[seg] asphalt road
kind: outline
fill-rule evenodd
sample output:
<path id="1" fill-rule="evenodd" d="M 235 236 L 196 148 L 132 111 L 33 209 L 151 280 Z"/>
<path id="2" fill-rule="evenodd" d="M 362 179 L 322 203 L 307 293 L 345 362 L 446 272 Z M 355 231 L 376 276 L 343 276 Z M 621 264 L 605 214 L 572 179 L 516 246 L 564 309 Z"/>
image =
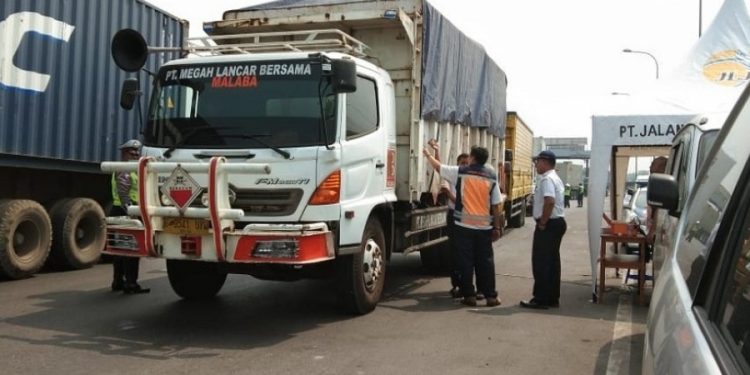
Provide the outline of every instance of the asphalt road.
<path id="1" fill-rule="evenodd" d="M 149 374 L 153 373 L 218 374 L 574 374 L 639 373 L 646 308 L 634 305 L 631 290 L 615 278 L 607 279 L 610 288 L 602 305 L 591 304 L 591 283 L 584 208 L 570 208 L 567 213 L 569 228 L 562 245 L 563 273 L 561 308 L 544 311 L 520 309 L 518 301 L 528 298 L 533 284 L 530 263 L 532 224 L 508 232 L 495 246 L 497 280 L 502 306 L 467 308 L 448 297 L 449 278 L 432 276 L 421 270 L 419 255 L 395 256 L 387 270 L 385 298 L 375 311 L 365 316 L 355 317 L 339 313 L 330 281 L 270 282 L 232 274 L 216 300 L 191 304 L 179 299 L 169 287 L 163 261 L 151 260 L 142 261 L 141 284 L 152 289 L 150 294 L 129 296 L 110 292 L 111 264 L 102 264 L 88 270 L 44 273 L 22 281 L 0 281 L 0 365 L 3 374 Z"/>

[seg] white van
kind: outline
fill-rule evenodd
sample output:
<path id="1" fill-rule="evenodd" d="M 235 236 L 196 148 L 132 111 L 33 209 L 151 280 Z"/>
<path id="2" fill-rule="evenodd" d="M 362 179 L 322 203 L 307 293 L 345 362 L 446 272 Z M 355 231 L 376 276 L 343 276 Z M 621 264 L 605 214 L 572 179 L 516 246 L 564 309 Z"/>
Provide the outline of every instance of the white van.
<path id="1" fill-rule="evenodd" d="M 681 212 L 674 228 L 674 243 L 666 251 L 660 277 L 656 280 L 649 312 L 645 337 L 643 363 L 643 374 L 709 374 L 750 372 L 750 148 L 747 143 L 750 138 L 750 87 L 745 90 L 716 139 L 716 144 L 705 154 L 704 165 L 696 179 L 693 190 L 687 193 L 685 181 L 675 177 L 674 172 L 689 173 L 700 168 L 682 170 L 685 164 L 679 159 L 673 160 L 671 174 L 653 174 L 649 180 L 648 201 L 671 212 Z M 680 132 L 688 147 L 695 141 L 694 132 Z"/>
<path id="2" fill-rule="evenodd" d="M 666 167 L 666 173 L 672 176 L 676 182 L 678 189 L 678 200 L 677 205 L 674 209 L 668 210 L 661 209 L 656 211 L 655 224 L 655 240 L 653 248 L 653 266 L 655 279 L 657 278 L 664 260 L 669 256 L 669 250 L 673 247 L 677 237 L 675 237 L 677 223 L 680 217 L 686 200 L 709 151 L 714 143 L 720 130 L 721 123 L 708 124 L 704 118 L 698 117 L 682 128 L 675 136 Z"/>

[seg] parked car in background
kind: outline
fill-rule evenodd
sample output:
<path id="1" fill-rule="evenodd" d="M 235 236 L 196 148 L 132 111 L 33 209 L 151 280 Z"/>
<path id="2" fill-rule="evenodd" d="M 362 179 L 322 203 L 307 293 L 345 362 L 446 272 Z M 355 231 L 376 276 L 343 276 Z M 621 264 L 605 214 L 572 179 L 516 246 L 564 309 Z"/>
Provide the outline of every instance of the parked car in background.
<path id="1" fill-rule="evenodd" d="M 634 189 L 629 189 L 623 202 L 622 218 L 624 222 L 638 224 L 641 230 L 646 234 L 647 228 L 647 186 Z M 639 245 L 636 243 L 630 243 L 626 245 L 630 249 L 638 249 Z"/>
<path id="2" fill-rule="evenodd" d="M 750 135 L 750 87 L 743 93 L 710 151 L 705 153 L 705 166 L 696 178 L 694 188 L 687 194 L 683 181 L 671 174 L 653 174 L 649 180 L 648 202 L 670 212 L 681 211 L 661 271 L 654 288 L 646 326 L 642 373 L 647 374 L 691 374 L 750 373 L 750 149 L 746 142 Z M 673 161 L 672 166 L 685 172 L 682 161 L 678 159 Z M 682 132 L 677 137 L 684 137 L 694 134 Z"/>

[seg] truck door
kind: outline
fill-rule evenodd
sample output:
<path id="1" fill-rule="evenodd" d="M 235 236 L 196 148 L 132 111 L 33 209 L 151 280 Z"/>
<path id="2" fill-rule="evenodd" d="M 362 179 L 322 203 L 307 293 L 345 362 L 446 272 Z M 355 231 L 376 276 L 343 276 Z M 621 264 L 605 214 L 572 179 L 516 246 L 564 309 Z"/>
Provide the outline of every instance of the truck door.
<path id="1" fill-rule="evenodd" d="M 378 88 L 375 80 L 362 76 L 358 76 L 357 83 L 357 91 L 346 95 L 345 104 L 345 122 L 342 129 L 342 178 L 341 201 L 343 212 L 350 211 L 354 212 L 354 218 L 345 220 L 342 224 L 341 237 L 341 244 L 356 243 L 360 241 L 362 232 L 357 228 L 364 228 L 369 208 L 375 205 L 375 200 L 382 200 L 385 179 L 387 146 L 385 142 L 385 131 L 380 125 L 381 121 Z M 348 225 L 351 230 L 345 230 Z"/>

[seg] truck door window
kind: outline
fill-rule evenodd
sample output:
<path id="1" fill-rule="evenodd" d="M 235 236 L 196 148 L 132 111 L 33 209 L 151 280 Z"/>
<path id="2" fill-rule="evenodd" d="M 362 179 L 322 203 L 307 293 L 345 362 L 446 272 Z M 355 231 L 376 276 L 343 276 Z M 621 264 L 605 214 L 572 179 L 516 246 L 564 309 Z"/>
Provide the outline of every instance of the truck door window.
<path id="1" fill-rule="evenodd" d="M 360 76 L 357 76 L 357 89 L 354 93 L 347 94 L 346 105 L 346 140 L 356 138 L 374 132 L 378 127 L 379 118 L 378 113 L 378 102 L 377 87 L 374 81 Z"/>

